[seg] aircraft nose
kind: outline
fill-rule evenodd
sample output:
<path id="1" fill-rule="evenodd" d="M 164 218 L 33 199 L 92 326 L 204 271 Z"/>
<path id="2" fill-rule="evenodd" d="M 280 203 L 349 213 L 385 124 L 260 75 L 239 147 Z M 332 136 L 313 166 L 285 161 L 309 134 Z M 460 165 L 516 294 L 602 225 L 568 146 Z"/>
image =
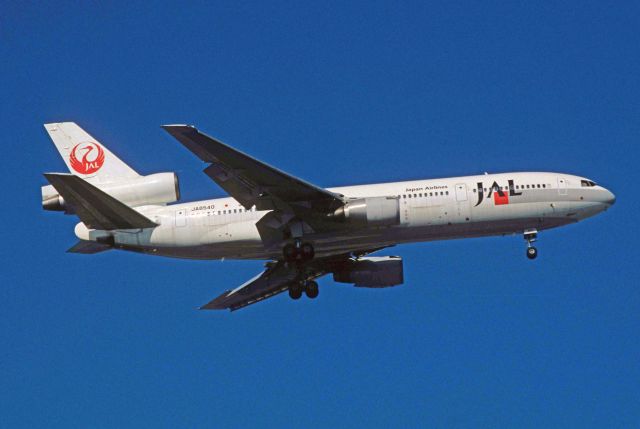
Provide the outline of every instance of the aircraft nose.
<path id="1" fill-rule="evenodd" d="M 605 200 L 603 202 L 611 206 L 612 205 L 614 204 L 616 200 L 616 196 L 610 191 L 606 189 L 605 188 L 605 192 L 606 194 L 603 200 Z"/>

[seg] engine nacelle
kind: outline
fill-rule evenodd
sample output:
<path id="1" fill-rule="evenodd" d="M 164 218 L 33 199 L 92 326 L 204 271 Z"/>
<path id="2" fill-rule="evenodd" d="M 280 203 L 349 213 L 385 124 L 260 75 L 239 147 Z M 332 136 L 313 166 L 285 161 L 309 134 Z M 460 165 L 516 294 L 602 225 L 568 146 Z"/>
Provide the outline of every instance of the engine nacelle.
<path id="1" fill-rule="evenodd" d="M 356 287 L 360 287 L 379 288 L 399 285 L 403 283 L 403 265 L 402 258 L 397 256 L 386 256 L 384 257 L 363 257 L 350 261 L 342 267 L 333 272 L 333 277 L 334 281 L 344 283 L 354 283 Z"/>
<path id="2" fill-rule="evenodd" d="M 334 212 L 334 216 L 354 224 L 364 226 L 391 226 L 400 224 L 400 217 L 399 200 L 395 197 L 369 197 L 350 200 Z"/>
<path id="3" fill-rule="evenodd" d="M 99 183 L 91 183 L 106 193 L 118 200 L 132 207 L 147 205 L 161 205 L 178 201 L 180 197 L 179 184 L 177 175 L 172 172 L 158 173 L 115 182 Z M 68 213 L 72 213 L 72 209 L 66 205 L 64 200 L 52 185 L 42 186 L 42 202 L 44 210 L 60 211 L 64 211 Z"/>

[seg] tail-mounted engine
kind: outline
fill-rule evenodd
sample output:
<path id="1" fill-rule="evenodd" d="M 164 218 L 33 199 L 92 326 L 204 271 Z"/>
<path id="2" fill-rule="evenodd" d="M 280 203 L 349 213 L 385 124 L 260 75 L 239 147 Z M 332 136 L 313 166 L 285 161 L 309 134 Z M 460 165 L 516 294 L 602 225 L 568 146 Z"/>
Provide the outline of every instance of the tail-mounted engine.
<path id="1" fill-rule="evenodd" d="M 118 200 L 132 207 L 147 205 L 162 205 L 178 201 L 180 197 L 179 184 L 177 175 L 171 171 L 166 173 L 158 173 L 145 176 L 140 176 L 122 181 L 102 183 L 91 183 L 100 189 Z M 42 186 L 42 203 L 45 210 L 72 212 L 71 208 L 65 205 L 65 200 L 61 197 L 52 185 Z"/>
<path id="2" fill-rule="evenodd" d="M 348 200 L 345 205 L 337 209 L 332 215 L 336 218 L 360 226 L 391 226 L 400 224 L 400 217 L 399 200 L 395 197 L 369 197 L 364 198 Z"/>

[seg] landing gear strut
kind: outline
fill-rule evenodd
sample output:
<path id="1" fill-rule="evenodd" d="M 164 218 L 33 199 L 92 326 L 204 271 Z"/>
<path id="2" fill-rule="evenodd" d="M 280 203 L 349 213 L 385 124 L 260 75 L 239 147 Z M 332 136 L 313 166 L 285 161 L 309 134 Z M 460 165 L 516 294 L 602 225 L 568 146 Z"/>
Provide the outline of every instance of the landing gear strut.
<path id="1" fill-rule="evenodd" d="M 286 244 L 283 248 L 283 257 L 286 262 L 304 262 L 313 259 L 315 253 L 314 248 L 312 244 L 307 242 L 302 242 L 299 240 L 297 240 L 293 243 Z"/>
<path id="2" fill-rule="evenodd" d="M 533 229 L 528 229 L 530 230 L 525 230 L 524 234 L 524 238 L 527 242 L 527 246 L 526 253 L 527 257 L 532 260 L 536 258 L 538 254 L 538 249 L 531 244 L 537 240 L 537 230 Z"/>
<path id="3" fill-rule="evenodd" d="M 297 282 L 293 284 L 289 287 L 289 295 L 292 299 L 297 300 L 302 296 L 303 290 L 309 299 L 313 299 L 317 297 L 319 293 L 318 283 L 310 279 L 310 281 L 305 281 Z"/>

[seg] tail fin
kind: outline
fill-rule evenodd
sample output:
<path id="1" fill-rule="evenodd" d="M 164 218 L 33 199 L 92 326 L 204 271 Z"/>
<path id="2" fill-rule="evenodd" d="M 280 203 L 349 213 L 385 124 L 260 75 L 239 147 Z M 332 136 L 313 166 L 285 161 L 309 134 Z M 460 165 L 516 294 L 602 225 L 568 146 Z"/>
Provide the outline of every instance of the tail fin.
<path id="1" fill-rule="evenodd" d="M 105 182 L 127 178 L 139 177 L 138 173 L 130 167 L 90 135 L 74 122 L 47 123 L 44 126 L 71 173 L 91 182 Z"/>

